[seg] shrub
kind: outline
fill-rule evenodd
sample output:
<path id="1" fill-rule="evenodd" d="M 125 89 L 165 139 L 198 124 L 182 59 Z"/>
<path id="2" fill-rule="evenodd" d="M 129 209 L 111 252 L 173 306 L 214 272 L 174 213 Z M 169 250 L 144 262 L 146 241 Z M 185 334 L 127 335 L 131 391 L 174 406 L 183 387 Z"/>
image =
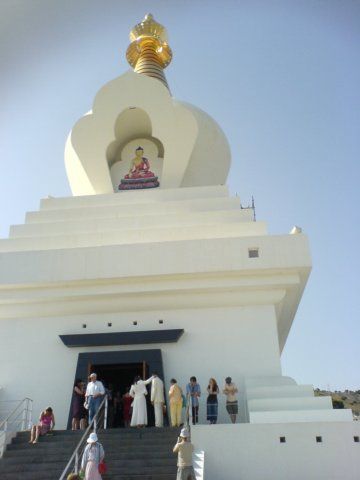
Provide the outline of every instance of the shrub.
<path id="1" fill-rule="evenodd" d="M 344 404 L 343 401 L 339 400 L 332 400 L 333 408 L 336 409 L 342 409 L 344 408 Z"/>

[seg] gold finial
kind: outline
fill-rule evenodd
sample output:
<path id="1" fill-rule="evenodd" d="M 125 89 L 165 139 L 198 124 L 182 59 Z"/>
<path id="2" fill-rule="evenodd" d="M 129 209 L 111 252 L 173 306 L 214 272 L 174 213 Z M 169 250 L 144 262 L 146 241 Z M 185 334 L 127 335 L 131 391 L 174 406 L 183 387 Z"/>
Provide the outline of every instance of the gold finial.
<path id="1" fill-rule="evenodd" d="M 155 21 L 153 15 L 149 13 L 144 17 L 143 21 L 136 25 L 131 31 L 129 36 L 131 43 L 128 48 L 126 54 L 127 60 L 137 73 L 144 74 L 159 79 L 168 88 L 163 69 L 167 67 L 172 59 L 172 52 L 167 42 L 168 41 L 167 34 L 165 27 Z"/>

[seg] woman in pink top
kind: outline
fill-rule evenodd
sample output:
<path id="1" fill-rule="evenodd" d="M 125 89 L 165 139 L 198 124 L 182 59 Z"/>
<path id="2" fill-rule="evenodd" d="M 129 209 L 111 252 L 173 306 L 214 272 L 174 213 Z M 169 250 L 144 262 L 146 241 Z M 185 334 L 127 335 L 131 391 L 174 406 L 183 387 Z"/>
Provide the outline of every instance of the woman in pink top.
<path id="1" fill-rule="evenodd" d="M 29 443 L 36 444 L 40 435 L 46 435 L 50 431 L 54 429 L 55 424 L 55 420 L 52 408 L 49 406 L 46 410 L 41 413 L 39 419 L 39 423 L 33 426 L 31 430 L 31 434 Z"/>

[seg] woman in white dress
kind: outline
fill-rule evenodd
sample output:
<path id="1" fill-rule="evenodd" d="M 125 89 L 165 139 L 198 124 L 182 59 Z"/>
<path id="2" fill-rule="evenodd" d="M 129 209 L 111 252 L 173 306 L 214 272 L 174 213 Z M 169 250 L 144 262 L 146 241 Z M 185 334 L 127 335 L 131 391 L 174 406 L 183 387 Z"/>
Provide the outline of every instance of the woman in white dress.
<path id="1" fill-rule="evenodd" d="M 147 414 L 147 409 L 145 396 L 148 392 L 147 393 L 146 385 L 152 381 L 153 377 L 151 377 L 147 380 L 142 380 L 140 376 L 135 376 L 134 383 L 131 388 L 129 393 L 134 399 L 132 406 L 133 408 L 131 421 L 130 426 L 133 427 L 142 427 L 148 424 Z"/>

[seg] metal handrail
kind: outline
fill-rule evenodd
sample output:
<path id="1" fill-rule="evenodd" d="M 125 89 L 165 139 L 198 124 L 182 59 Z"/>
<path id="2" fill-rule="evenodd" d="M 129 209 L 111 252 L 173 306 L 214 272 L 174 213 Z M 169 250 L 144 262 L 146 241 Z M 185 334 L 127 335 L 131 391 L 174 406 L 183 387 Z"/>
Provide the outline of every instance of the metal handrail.
<path id="1" fill-rule="evenodd" d="M 192 407 L 191 409 L 192 402 L 190 393 L 187 393 L 186 397 L 187 403 L 186 401 L 185 418 L 185 423 L 187 430 L 188 428 L 189 436 L 190 441 L 191 439 L 191 426 L 190 417 L 192 417 Z"/>
<path id="2" fill-rule="evenodd" d="M 108 396 L 106 394 L 92 420 L 89 424 L 83 435 L 78 443 L 71 456 L 59 479 L 60 480 L 64 480 L 65 476 L 67 473 L 73 461 L 74 461 L 75 465 L 75 473 L 78 474 L 79 455 L 79 451 L 81 448 L 93 425 L 95 434 L 97 430 L 97 424 L 98 416 L 100 416 L 102 408 L 105 404 L 104 421 L 104 428 L 106 431 L 107 425 Z"/>
<path id="3" fill-rule="evenodd" d="M 32 407 L 33 400 L 27 397 L 23 398 L 18 404 L 8 415 L 5 419 L 1 421 L 0 426 L 0 431 L 4 430 L 4 425 L 6 425 L 15 412 L 21 407 L 24 402 L 26 402 L 26 406 L 24 410 L 20 411 L 18 415 L 22 414 L 24 412 L 30 412 L 30 416 L 29 421 L 31 421 Z M 16 416 L 15 421 L 17 418 Z"/>
<path id="4" fill-rule="evenodd" d="M 14 409 L 9 413 L 5 419 L 0 422 L 0 457 L 2 456 L 9 438 L 7 434 L 11 432 L 23 431 L 30 428 L 32 419 L 32 410 L 33 400 L 27 397 L 18 403 Z"/>
<path id="5" fill-rule="evenodd" d="M 185 418 L 185 423 L 188 428 L 190 425 L 190 414 L 191 408 L 190 410 L 191 401 L 191 397 L 190 393 L 187 393 L 186 398 Z"/>

